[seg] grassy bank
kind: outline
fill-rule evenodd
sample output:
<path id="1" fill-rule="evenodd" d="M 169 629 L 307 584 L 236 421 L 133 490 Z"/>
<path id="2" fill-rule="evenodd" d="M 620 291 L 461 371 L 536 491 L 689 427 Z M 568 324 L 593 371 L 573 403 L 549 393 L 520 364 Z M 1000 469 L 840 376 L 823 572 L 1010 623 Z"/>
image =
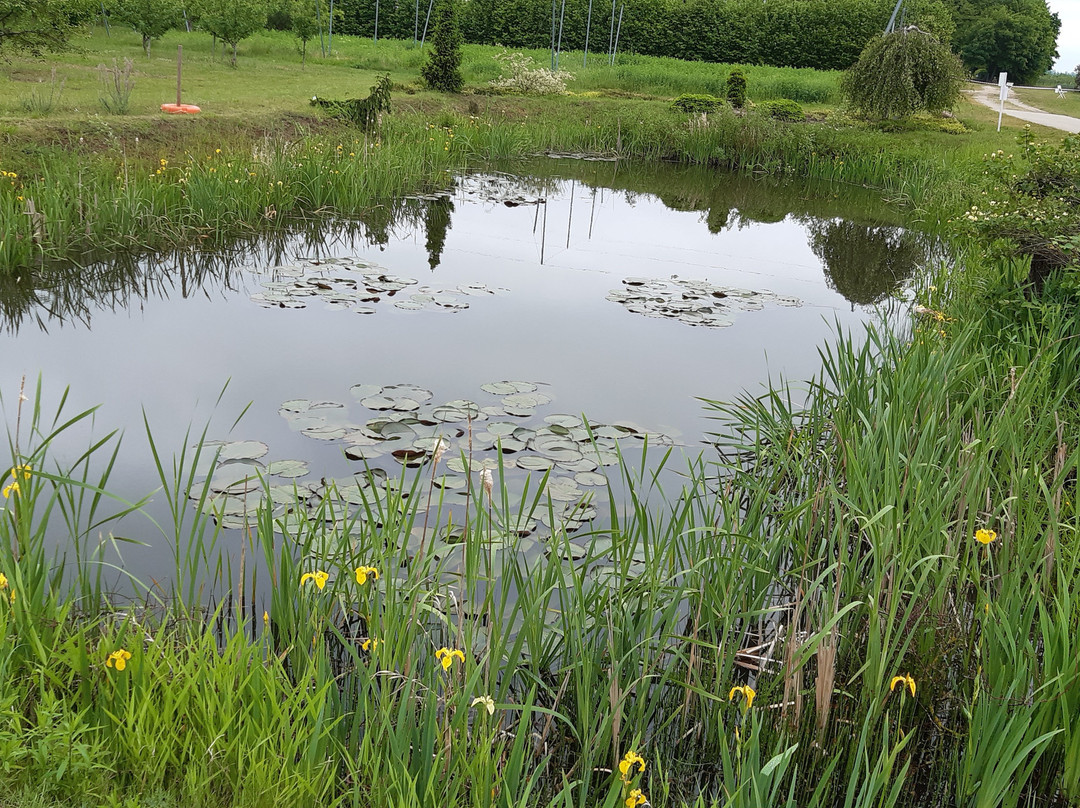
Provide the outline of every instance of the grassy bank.
<path id="1" fill-rule="evenodd" d="M 423 190 L 444 181 L 445 172 L 488 160 L 543 152 L 596 153 L 629 158 L 677 160 L 748 172 L 797 175 L 866 185 L 934 221 L 958 206 L 970 185 L 982 175 L 979 157 L 1011 142 L 1011 134 L 991 131 L 989 111 L 965 105 L 960 115 L 973 131 L 957 136 L 924 124 L 887 132 L 852 120 L 827 105 L 818 105 L 817 122 L 785 124 L 752 110 L 742 117 L 727 109 L 705 118 L 672 112 L 669 97 L 683 91 L 720 91 L 727 67 L 625 56 L 612 68 L 597 59 L 570 84 L 571 96 L 536 98 L 479 94 L 497 66 L 492 48 L 468 47 L 465 68 L 473 91 L 453 98 L 415 90 L 420 51 L 408 43 L 337 40 L 334 56 L 300 65 L 288 35 L 263 34 L 247 42 L 238 70 L 212 58 L 208 36 L 174 33 L 158 44 L 151 59 L 141 56 L 136 35 L 114 30 L 111 38 L 96 30 L 83 43 L 83 49 L 53 66 L 22 59 L 8 74 L 0 171 L 0 267 L 20 270 L 48 258 L 75 258 L 103 250 L 149 250 L 188 245 L 215 246 L 233 238 L 330 211 L 349 216 L 401 192 Z M 363 96 L 381 69 L 395 80 L 394 109 L 370 135 L 326 119 L 307 103 L 312 94 L 330 97 Z M 835 99 L 835 74 L 753 67 L 748 74 L 751 101 L 774 96 Z M 101 114 L 98 65 L 135 50 L 136 65 L 130 115 Z M 185 43 L 187 100 L 202 103 L 206 112 L 180 121 L 156 111 L 160 101 L 174 97 L 173 44 Z M 39 101 L 63 82 L 63 91 L 48 110 Z"/>

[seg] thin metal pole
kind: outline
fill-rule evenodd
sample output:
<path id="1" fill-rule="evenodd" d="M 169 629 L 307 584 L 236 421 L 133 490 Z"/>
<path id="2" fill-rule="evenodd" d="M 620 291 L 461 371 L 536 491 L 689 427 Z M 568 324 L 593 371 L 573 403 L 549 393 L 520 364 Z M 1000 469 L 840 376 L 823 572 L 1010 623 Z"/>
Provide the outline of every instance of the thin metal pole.
<path id="1" fill-rule="evenodd" d="M 177 64 L 177 98 L 176 103 L 179 107 L 181 103 L 181 86 L 182 64 L 182 45 L 178 45 Z"/>
<path id="2" fill-rule="evenodd" d="M 414 11 L 414 36 L 413 40 L 415 46 L 418 40 L 419 28 L 418 24 L 419 4 L 419 0 L 415 0 Z"/>
<path id="3" fill-rule="evenodd" d="M 565 10 L 566 0 L 562 0 L 558 33 L 558 41 L 555 53 L 555 65 L 554 69 L 557 73 L 561 49 L 561 44 L 564 27 Z"/>
<path id="4" fill-rule="evenodd" d="M 614 39 L 615 27 L 615 22 L 616 0 L 612 0 L 611 21 L 611 25 L 609 35 L 609 46 L 608 50 L 609 60 L 610 61 Z"/>
<path id="5" fill-rule="evenodd" d="M 572 182 L 568 219 L 567 236 L 566 246 L 568 250 L 570 246 L 573 209 L 574 198 L 576 187 L 576 178 Z"/>
<path id="6" fill-rule="evenodd" d="M 428 9 L 422 36 L 421 41 L 421 46 L 422 48 L 426 40 L 426 32 L 427 32 L 433 5 L 434 0 L 429 0 L 429 7 Z"/>
<path id="7" fill-rule="evenodd" d="M 554 73 L 555 69 L 556 57 L 555 53 L 556 41 L 556 0 L 552 0 L 551 19 L 551 69 Z"/>
<path id="8" fill-rule="evenodd" d="M 588 9 L 586 35 L 585 40 L 583 64 L 583 68 L 587 65 L 587 61 L 591 22 L 591 16 L 592 12 L 593 0 L 589 0 Z"/>
<path id="9" fill-rule="evenodd" d="M 328 54 L 332 56 L 332 45 L 333 23 L 334 0 L 330 0 L 329 9 L 328 32 L 328 44 L 327 48 Z M 377 25 L 377 18 L 376 20 L 376 27 Z"/>
<path id="10" fill-rule="evenodd" d="M 105 8 L 103 0 L 101 3 L 101 8 L 104 26 L 105 26 L 107 36 L 111 37 L 107 14 Z"/>
<path id="11" fill-rule="evenodd" d="M 374 32 L 373 43 L 377 43 L 378 27 L 380 5 L 379 0 L 375 0 L 375 13 Z"/>
<path id="12" fill-rule="evenodd" d="M 619 39 L 621 32 L 621 26 L 623 17 L 623 13 L 625 9 L 625 4 L 620 4 L 618 25 L 615 36 L 614 47 L 612 53 L 610 65 L 613 65 L 615 60 Z"/>

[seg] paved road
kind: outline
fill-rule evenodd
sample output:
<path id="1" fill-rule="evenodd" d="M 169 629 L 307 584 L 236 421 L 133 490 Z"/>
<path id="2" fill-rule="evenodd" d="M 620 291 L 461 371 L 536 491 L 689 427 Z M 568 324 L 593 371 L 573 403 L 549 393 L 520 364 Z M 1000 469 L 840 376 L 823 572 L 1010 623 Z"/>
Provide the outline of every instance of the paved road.
<path id="1" fill-rule="evenodd" d="M 1020 101 L 1010 95 L 1009 99 L 1005 102 L 1004 113 L 1007 116 L 1072 133 L 1080 133 L 1080 119 L 1063 115 L 1047 113 Z M 995 110 L 1000 107 L 998 86 L 994 85 L 978 85 L 973 89 L 969 89 L 965 91 L 971 99 Z"/>

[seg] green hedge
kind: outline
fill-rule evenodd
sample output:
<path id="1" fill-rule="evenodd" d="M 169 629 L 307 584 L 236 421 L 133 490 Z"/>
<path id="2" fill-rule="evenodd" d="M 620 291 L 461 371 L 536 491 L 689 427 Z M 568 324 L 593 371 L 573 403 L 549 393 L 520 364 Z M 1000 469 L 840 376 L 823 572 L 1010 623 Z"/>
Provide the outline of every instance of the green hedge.
<path id="1" fill-rule="evenodd" d="M 892 0 L 726 0 L 625 0 L 618 51 L 702 61 L 832 69 L 845 69 L 853 64 L 869 39 L 882 31 L 893 8 Z M 540 0 L 460 0 L 461 26 L 466 42 L 520 48 L 545 48 L 551 45 L 551 2 Z M 421 32 L 427 12 L 427 0 L 386 0 L 380 3 L 379 37 L 412 39 L 418 13 Z M 560 0 L 558 11 L 563 17 L 562 49 L 581 50 L 584 46 L 590 0 L 565 0 L 565 14 Z M 611 35 L 613 10 L 617 22 L 619 9 L 602 0 L 593 3 L 589 50 L 595 53 L 607 52 Z M 347 3 L 339 30 L 347 34 L 372 36 L 374 26 L 374 3 Z"/>

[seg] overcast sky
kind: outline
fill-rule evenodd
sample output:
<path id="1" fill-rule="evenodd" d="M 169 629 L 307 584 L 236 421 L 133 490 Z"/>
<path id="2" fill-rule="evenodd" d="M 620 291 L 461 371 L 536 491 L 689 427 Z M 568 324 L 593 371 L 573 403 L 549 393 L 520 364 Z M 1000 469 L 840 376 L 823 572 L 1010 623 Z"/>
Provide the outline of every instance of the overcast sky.
<path id="1" fill-rule="evenodd" d="M 1057 48 L 1060 55 L 1055 65 L 1055 70 L 1062 72 L 1073 72 L 1080 61 L 1080 0 L 1047 0 L 1050 10 L 1058 14 L 1061 20 L 1061 29 L 1057 42 Z"/>

